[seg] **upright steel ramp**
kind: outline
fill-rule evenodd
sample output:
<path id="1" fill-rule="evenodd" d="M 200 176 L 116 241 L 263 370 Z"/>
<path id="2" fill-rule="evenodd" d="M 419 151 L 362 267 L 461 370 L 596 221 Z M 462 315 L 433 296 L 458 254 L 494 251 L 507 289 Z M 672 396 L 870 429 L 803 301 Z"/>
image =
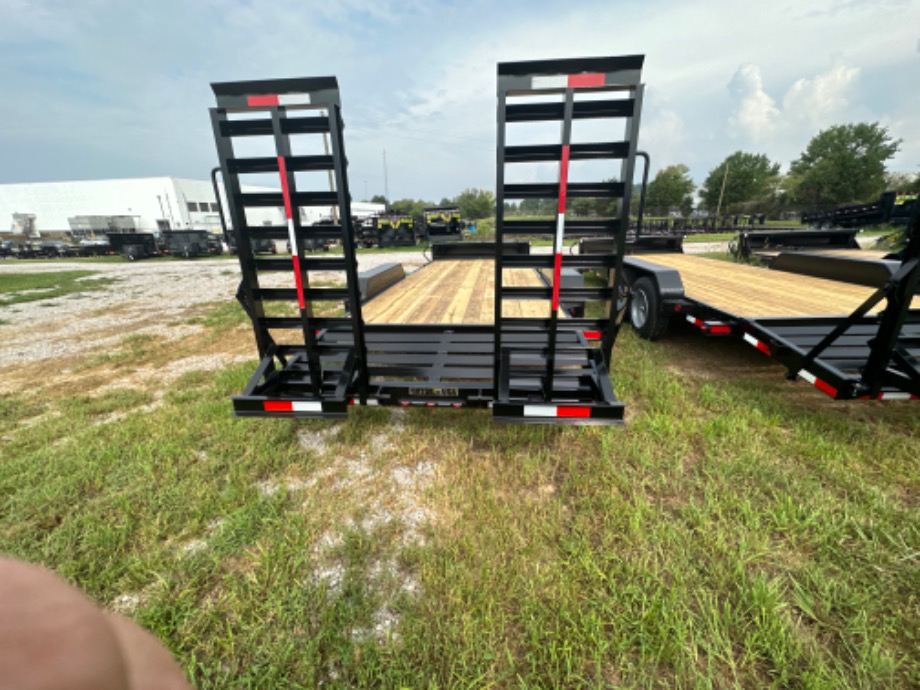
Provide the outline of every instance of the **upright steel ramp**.
<path id="1" fill-rule="evenodd" d="M 506 63 L 498 65 L 497 215 L 496 226 L 494 376 L 498 386 L 493 411 L 496 420 L 538 423 L 622 423 L 625 406 L 616 399 L 609 376 L 613 348 L 626 304 L 622 265 L 625 250 L 643 92 L 641 77 L 644 55 Z M 556 213 L 552 219 L 526 220 L 505 217 L 504 202 L 529 199 L 550 199 Z M 603 269 L 610 278 L 605 286 L 569 288 L 562 285 L 562 268 Z M 513 255 L 504 250 L 505 242 L 525 236 L 542 236 L 553 239 L 553 255 Z M 547 299 L 550 307 L 543 319 L 506 317 L 503 304 L 518 299 Z M 515 268 L 542 268 L 547 276 L 547 287 L 529 288 L 505 286 L 505 270 Z M 564 239 L 588 237 L 612 239 L 613 251 L 588 255 L 564 255 Z M 609 217 L 574 217 L 572 199 L 606 199 L 613 208 Z M 534 123 L 559 123 L 557 141 L 532 143 L 515 131 Z M 589 318 L 562 318 L 560 302 L 591 300 L 603 306 Z M 602 179 L 572 181 L 572 164 L 583 161 L 604 161 Z M 606 123 L 592 139 L 573 138 L 573 122 Z M 509 174 L 536 180 L 549 169 L 556 178 L 547 182 L 508 183 Z M 531 174 L 520 174 L 521 168 L 530 168 Z M 509 143 L 509 135 L 523 143 Z M 624 135 L 614 133 L 617 123 Z"/>
<path id="2" fill-rule="evenodd" d="M 210 112 L 226 194 L 226 205 L 237 243 L 242 277 L 238 298 L 251 319 L 261 362 L 243 393 L 233 398 L 235 414 L 242 416 L 345 417 L 349 403 L 366 398 L 366 356 L 344 148 L 339 90 L 335 77 L 212 83 L 217 105 Z M 291 258 L 255 256 L 252 242 L 265 239 L 290 243 Z M 311 240 L 341 240 L 343 256 L 307 257 L 304 246 Z M 327 208 L 335 224 L 305 225 L 301 210 L 313 207 Z M 339 272 L 346 287 L 321 287 L 313 277 L 318 272 Z M 283 209 L 285 224 L 265 220 L 273 209 Z M 351 309 L 347 317 L 341 307 L 346 299 Z M 264 186 L 243 184 L 247 176 Z M 275 184 L 265 187 L 266 178 Z"/>

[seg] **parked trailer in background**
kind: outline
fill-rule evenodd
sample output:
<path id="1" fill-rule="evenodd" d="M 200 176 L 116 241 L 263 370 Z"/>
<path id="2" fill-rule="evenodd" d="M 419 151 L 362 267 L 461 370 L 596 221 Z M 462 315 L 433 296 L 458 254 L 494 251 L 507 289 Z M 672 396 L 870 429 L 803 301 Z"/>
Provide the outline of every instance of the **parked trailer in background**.
<path id="1" fill-rule="evenodd" d="M 455 206 L 446 206 L 442 207 L 428 207 L 423 210 L 424 222 L 420 236 L 430 243 L 440 241 L 456 241 L 462 239 L 462 231 L 465 225 L 462 220 L 460 209 Z"/>
<path id="2" fill-rule="evenodd" d="M 830 210 L 802 213 L 801 223 L 822 227 L 830 227 L 855 228 L 888 223 L 895 225 L 908 223 L 918 199 L 918 192 L 902 193 L 887 190 L 877 201 L 863 204 L 853 204 L 842 206 Z"/>
<path id="3" fill-rule="evenodd" d="M 920 398 L 920 261 L 920 213 L 914 209 L 907 246 L 899 262 L 799 252 L 779 254 L 766 269 L 676 253 L 636 254 L 626 257 L 624 269 L 631 296 L 629 315 L 633 328 L 643 337 L 652 341 L 663 336 L 673 318 L 684 319 L 708 336 L 737 336 L 786 367 L 789 378 L 801 378 L 835 399 L 866 399 L 899 400 Z"/>
<path id="4" fill-rule="evenodd" d="M 130 261 L 152 257 L 158 255 L 159 251 L 155 235 L 151 233 L 114 233 L 109 236 L 109 241 L 113 251 L 121 254 Z"/>
<path id="5" fill-rule="evenodd" d="M 189 258 L 210 255 L 211 247 L 209 240 L 210 233 L 204 230 L 188 230 L 174 230 L 164 231 L 161 235 L 161 244 L 163 252 L 178 257 Z"/>
<path id="6" fill-rule="evenodd" d="M 378 247 L 415 246 L 419 240 L 416 234 L 414 219 L 407 215 L 385 214 L 387 215 L 373 215 L 363 220 L 357 227 L 357 242 L 359 246 L 368 247 Z"/>

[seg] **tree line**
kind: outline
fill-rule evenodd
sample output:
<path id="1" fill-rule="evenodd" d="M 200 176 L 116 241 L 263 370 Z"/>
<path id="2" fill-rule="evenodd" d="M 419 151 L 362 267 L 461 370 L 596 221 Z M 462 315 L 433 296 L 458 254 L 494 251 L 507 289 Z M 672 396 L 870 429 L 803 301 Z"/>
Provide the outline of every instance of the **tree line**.
<path id="1" fill-rule="evenodd" d="M 772 160 L 765 154 L 736 151 L 711 170 L 698 190 L 689 176 L 687 166 L 680 164 L 663 168 L 649 185 L 646 207 L 651 214 L 660 214 L 675 210 L 688 212 L 693 205 L 693 194 L 698 191 L 700 210 L 725 213 L 760 213 L 777 216 L 783 213 L 826 209 L 842 205 L 874 201 L 885 191 L 920 191 L 920 174 L 889 173 L 885 165 L 900 148 L 901 140 L 892 138 L 887 128 L 877 123 L 858 123 L 832 126 L 814 136 L 799 157 L 792 161 L 787 173 L 782 174 L 780 163 Z"/>
<path id="2" fill-rule="evenodd" d="M 648 186 L 645 203 L 646 214 L 652 216 L 678 212 L 687 216 L 695 209 L 725 214 L 756 213 L 777 217 L 783 213 L 819 210 L 845 204 L 874 201 L 886 190 L 920 192 L 920 174 L 890 173 L 885 166 L 900 148 L 901 140 L 892 138 L 887 128 L 877 123 L 859 123 L 833 126 L 816 134 L 801 154 L 790 165 L 788 172 L 781 174 L 781 165 L 764 154 L 736 150 L 709 172 L 699 190 L 690 177 L 688 165 L 680 164 L 667 166 L 659 170 Z M 495 212 L 495 197 L 491 191 L 471 188 L 451 199 L 442 198 L 439 204 L 422 200 L 402 199 L 390 203 L 381 195 L 373 196 L 372 203 L 387 203 L 389 210 L 421 219 L 426 206 L 458 206 L 464 219 L 475 220 L 492 217 Z M 565 210 L 573 215 L 607 217 L 615 215 L 617 201 L 608 199 L 570 199 Z M 527 199 L 517 203 L 505 202 L 505 215 L 547 216 L 555 213 L 556 201 L 552 199 Z M 632 215 L 637 212 L 639 189 L 635 184 L 631 203 Z"/>
<path id="3" fill-rule="evenodd" d="M 369 202 L 385 204 L 389 212 L 412 216 L 417 223 L 422 221 L 425 207 L 444 206 L 455 206 L 459 208 L 463 218 L 467 220 L 476 220 L 493 217 L 495 212 L 495 197 L 493 193 L 487 190 L 470 188 L 465 190 L 452 199 L 444 197 L 437 203 L 419 199 L 401 199 L 390 202 L 382 195 L 374 195 Z"/>

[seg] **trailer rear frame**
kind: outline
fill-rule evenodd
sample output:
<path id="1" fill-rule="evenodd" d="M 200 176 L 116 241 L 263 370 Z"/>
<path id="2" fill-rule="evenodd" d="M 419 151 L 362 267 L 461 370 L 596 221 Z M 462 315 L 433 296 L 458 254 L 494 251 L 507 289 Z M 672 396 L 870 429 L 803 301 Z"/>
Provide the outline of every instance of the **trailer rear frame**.
<path id="1" fill-rule="evenodd" d="M 495 259 L 495 321 L 490 324 L 368 324 L 362 316 L 338 84 L 334 77 L 221 83 L 212 85 L 217 102 L 211 117 L 242 274 L 238 297 L 252 323 L 261 362 L 242 393 L 232 399 L 238 416 L 343 418 L 351 405 L 381 405 L 491 408 L 495 421 L 565 424 L 621 424 L 625 405 L 616 398 L 609 376 L 612 351 L 625 306 L 612 298 L 623 291 L 621 275 L 643 91 L 640 79 L 643 55 L 499 64 L 498 69 L 498 171 L 496 242 L 490 246 L 453 251 Z M 554 121 L 560 123 L 562 143 L 530 146 L 505 146 L 506 127 L 526 121 Z M 614 119 L 626 124 L 623 142 L 571 143 L 572 119 Z M 543 222 L 505 220 L 502 215 L 504 198 L 549 198 L 558 202 L 557 218 Z M 621 183 L 568 183 L 569 159 L 619 160 Z M 587 221 L 566 219 L 566 196 L 618 199 L 617 217 Z M 504 184 L 505 164 L 559 163 L 560 178 L 551 184 Z M 601 255 L 561 257 L 562 238 L 587 234 L 609 237 L 620 251 Z M 560 278 L 563 261 L 568 268 L 611 268 L 609 285 L 592 289 L 564 287 Z M 516 268 L 549 269 L 555 279 L 538 287 L 505 287 L 503 271 Z M 544 318 L 510 318 L 501 313 L 503 300 L 545 300 L 553 305 Z M 559 318 L 560 302 L 590 297 L 607 305 L 603 315 L 595 318 Z M 287 227 L 249 226 L 245 209 L 254 206 L 284 206 Z M 516 233 L 555 237 L 556 253 L 544 257 L 514 250 Z M 243 193 L 239 176 L 250 173 L 278 173 L 282 184 L 279 192 Z M 327 155 L 293 155 L 291 145 L 293 135 L 328 135 L 331 144 Z M 270 137 L 275 147 L 269 155 L 245 158 L 234 155 L 234 137 Z M 338 225 L 304 227 L 300 222 L 299 207 L 308 205 L 337 208 Z M 292 258 L 256 258 L 251 239 L 290 239 Z M 310 239 L 340 239 L 344 257 L 315 258 L 304 255 L 304 243 Z M 301 188 L 296 172 L 332 171 L 335 183 L 332 191 Z M 341 271 L 346 277 L 344 288 L 315 286 L 310 277 L 319 270 Z M 350 311 L 330 317 L 314 312 L 313 303 L 324 300 L 346 301 Z M 295 288 L 263 287 L 263 275 L 293 271 Z M 265 308 L 270 302 L 295 302 L 297 315 L 271 316 Z M 277 332 L 300 336 L 299 342 L 279 342 Z M 532 99 L 526 103 L 509 103 L 524 94 Z"/>

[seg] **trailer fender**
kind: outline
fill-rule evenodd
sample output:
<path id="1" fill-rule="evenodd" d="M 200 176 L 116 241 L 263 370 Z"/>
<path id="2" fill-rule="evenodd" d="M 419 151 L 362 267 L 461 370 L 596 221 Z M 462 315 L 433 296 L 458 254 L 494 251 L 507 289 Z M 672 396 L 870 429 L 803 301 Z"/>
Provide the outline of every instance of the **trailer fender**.
<path id="1" fill-rule="evenodd" d="M 649 262 L 637 257 L 624 257 L 624 272 L 627 282 L 631 285 L 642 276 L 650 276 L 656 288 L 658 297 L 666 304 L 682 300 L 685 295 L 684 287 L 678 271 L 672 268 Z"/>
<path id="2" fill-rule="evenodd" d="M 684 289 L 679 272 L 674 269 L 645 261 L 634 257 L 627 257 L 624 261 L 624 275 L 631 292 L 628 312 L 630 323 L 639 336 L 648 340 L 658 339 L 666 333 L 670 317 L 675 305 L 684 297 Z"/>

